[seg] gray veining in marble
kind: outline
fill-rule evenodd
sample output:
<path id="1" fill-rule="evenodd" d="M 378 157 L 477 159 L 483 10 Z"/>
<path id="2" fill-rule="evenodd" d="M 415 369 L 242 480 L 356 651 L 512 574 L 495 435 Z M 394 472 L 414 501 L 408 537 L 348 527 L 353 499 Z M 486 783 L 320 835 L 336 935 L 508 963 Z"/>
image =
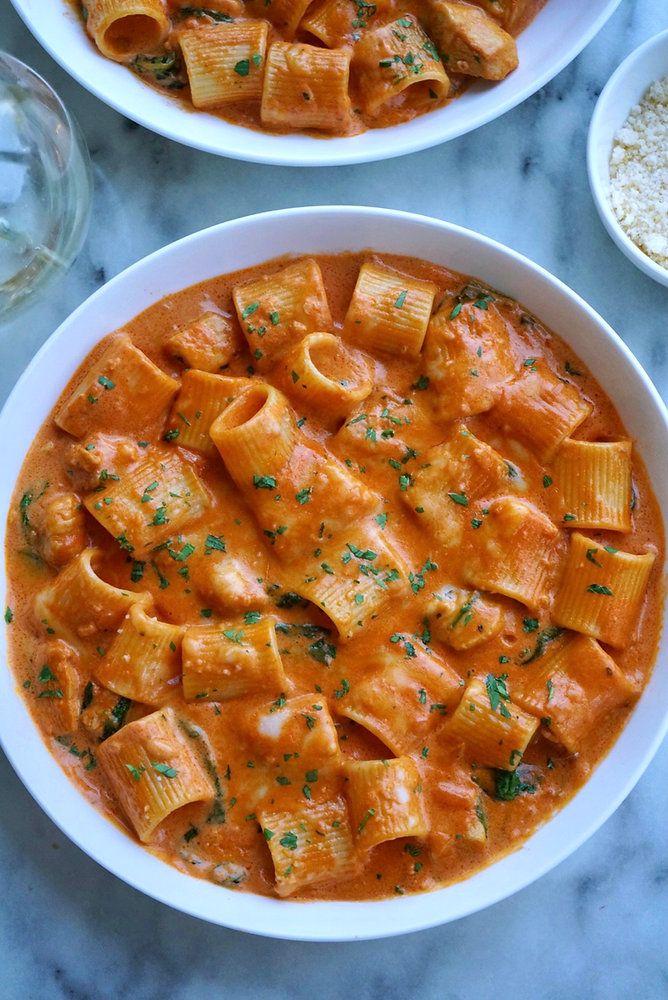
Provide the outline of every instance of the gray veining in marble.
<path id="1" fill-rule="evenodd" d="M 386 1000 L 412 997 L 430 1000 L 511 1000 L 540 997 L 544 1000 L 660 1000 L 668 996 L 668 744 L 664 746 L 625 804 L 585 846 L 545 878 L 503 903 L 452 925 L 387 942 L 341 945 L 303 945 L 263 940 L 206 925 L 149 900 L 111 876 L 71 845 L 39 810 L 0 754 L 0 1000 L 109 1000 L 201 1000 L 208 997 Z M 668 25 L 667 0 L 625 0 L 605 28 L 576 61 L 524 105 L 477 132 L 430 151 L 383 163 L 321 170 L 278 169 L 223 160 L 176 145 L 126 121 L 78 86 L 37 46 L 5 0 L 0 0 L 0 45 L 32 65 L 51 82 L 80 121 L 92 153 L 96 185 L 92 228 L 78 262 L 49 298 L 0 332 L 0 402 L 38 347 L 70 311 L 105 280 L 159 246 L 215 222 L 271 208 L 329 202 L 391 206 L 448 219 L 488 234 L 537 260 L 585 297 L 620 332 L 668 399 L 668 291 L 639 273 L 616 249 L 601 226 L 589 194 L 585 171 L 585 137 L 595 99 L 614 68 L 632 48 Z"/>

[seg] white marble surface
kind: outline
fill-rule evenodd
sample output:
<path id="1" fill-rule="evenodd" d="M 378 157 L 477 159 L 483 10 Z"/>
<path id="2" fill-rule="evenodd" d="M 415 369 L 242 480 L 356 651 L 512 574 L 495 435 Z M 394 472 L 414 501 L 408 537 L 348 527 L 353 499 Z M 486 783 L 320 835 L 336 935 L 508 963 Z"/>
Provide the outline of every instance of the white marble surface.
<path id="1" fill-rule="evenodd" d="M 668 782 L 668 744 L 664 746 L 633 793 L 596 836 L 548 876 L 507 901 L 453 925 L 386 942 L 343 945 L 305 945 L 267 941 L 209 926 L 148 900 L 102 870 L 67 841 L 37 807 L 0 754 L 0 997 L 4 1000 L 132 998 L 136 1000 L 200 1000 L 205 997 L 261 998 L 399 998 L 593 1000 L 631 996 L 636 1000 L 656 1000 L 668 996 Z M 614 247 L 600 224 L 588 192 L 585 170 L 585 133 L 596 96 L 615 67 L 632 48 L 668 25 L 667 0 L 626 0 L 598 37 L 570 67 L 524 105 L 473 134 L 413 157 L 364 166 L 322 170 L 277 169 L 228 161 L 174 145 L 122 119 L 74 83 L 36 46 L 6 0 L 0 0 L 0 45 L 29 63 L 52 83 L 78 118 L 92 151 L 96 186 L 92 229 L 77 264 L 48 300 L 0 331 L 0 401 L 4 399 L 33 353 L 65 316 L 102 282 L 157 247 L 212 223 L 270 208 L 323 203 L 353 203 L 397 207 L 452 220 L 497 238 L 538 261 L 582 294 L 621 334 L 668 398 L 668 291 L 640 274 Z"/>

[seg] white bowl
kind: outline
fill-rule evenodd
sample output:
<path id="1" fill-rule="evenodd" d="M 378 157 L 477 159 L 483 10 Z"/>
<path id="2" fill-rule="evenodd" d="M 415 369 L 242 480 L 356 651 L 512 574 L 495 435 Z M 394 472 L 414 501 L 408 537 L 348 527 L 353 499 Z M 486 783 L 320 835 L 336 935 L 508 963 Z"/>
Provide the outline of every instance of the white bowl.
<path id="1" fill-rule="evenodd" d="M 624 60 L 611 77 L 599 97 L 590 123 L 587 148 L 587 163 L 590 187 L 600 217 L 609 234 L 620 250 L 642 271 L 661 284 L 668 286 L 668 271 L 643 252 L 628 236 L 617 219 L 610 200 L 610 177 L 609 162 L 615 135 L 625 122 L 631 110 L 640 101 L 652 82 L 668 76 L 668 29 L 651 38 L 636 49 Z"/>
<path id="2" fill-rule="evenodd" d="M 379 160 L 427 148 L 463 134 L 505 113 L 542 87 L 579 54 L 619 5 L 619 0 L 550 0 L 519 40 L 520 67 L 505 80 L 491 85 L 480 81 L 453 104 L 396 127 L 370 131 L 351 138 L 316 139 L 301 134 L 276 136 L 235 126 L 202 112 L 195 113 L 145 84 L 130 71 L 102 57 L 85 34 L 81 22 L 63 0 L 12 0 L 14 7 L 43 47 L 82 85 L 125 116 L 166 137 L 209 152 L 247 161 L 299 166 L 336 165 Z"/>
<path id="3" fill-rule="evenodd" d="M 389 210 L 349 206 L 284 210 L 233 221 L 197 233 L 154 253 L 117 276 L 80 306 L 45 343 L 20 380 L 0 416 L 3 449 L 0 513 L 3 522 L 21 464 L 36 434 L 74 370 L 100 338 L 168 294 L 218 274 L 263 263 L 268 257 L 285 254 L 324 253 L 369 248 L 420 257 L 475 276 L 519 299 L 564 338 L 590 368 L 613 400 L 647 467 L 661 508 L 668 509 L 668 414 L 647 375 L 614 331 L 577 295 L 537 265 L 488 238 L 445 222 Z M 270 936 L 307 940 L 346 940 L 383 937 L 432 926 L 467 915 L 510 895 L 552 868 L 590 836 L 624 799 L 648 765 L 668 726 L 668 638 L 664 632 L 656 669 L 618 741 L 578 794 L 518 850 L 464 881 L 437 891 L 376 902 L 289 902 L 231 891 L 184 874 L 150 854 L 99 813 L 67 778 L 42 741 L 8 669 L 0 670 L 0 743 L 26 787 L 63 832 L 103 866 L 143 892 L 178 909 L 218 924 Z M 5 607 L 4 578 L 0 582 L 0 606 Z M 0 641 L 0 663 L 5 663 L 4 636 Z"/>

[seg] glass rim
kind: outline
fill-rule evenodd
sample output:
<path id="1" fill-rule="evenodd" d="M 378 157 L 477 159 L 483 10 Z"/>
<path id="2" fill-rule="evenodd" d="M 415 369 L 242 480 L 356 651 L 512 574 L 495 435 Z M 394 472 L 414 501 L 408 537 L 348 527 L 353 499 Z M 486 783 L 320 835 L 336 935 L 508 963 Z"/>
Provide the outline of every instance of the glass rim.
<path id="1" fill-rule="evenodd" d="M 23 74 L 28 77 L 32 77 L 39 82 L 50 95 L 54 98 L 59 110 L 72 130 L 77 127 L 76 121 L 59 95 L 49 82 L 39 73 L 25 62 L 6 50 L 0 47 L 0 67 L 4 63 L 12 69 L 18 67 Z"/>

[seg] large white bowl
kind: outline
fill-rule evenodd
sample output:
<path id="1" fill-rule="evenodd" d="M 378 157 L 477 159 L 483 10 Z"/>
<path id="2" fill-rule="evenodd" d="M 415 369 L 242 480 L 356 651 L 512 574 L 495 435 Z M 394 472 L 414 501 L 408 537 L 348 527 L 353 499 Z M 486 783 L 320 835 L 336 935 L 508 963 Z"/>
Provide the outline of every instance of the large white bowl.
<path id="1" fill-rule="evenodd" d="M 633 51 L 620 65 L 611 77 L 599 96 L 590 124 L 587 148 L 587 165 L 591 191 L 600 217 L 609 234 L 618 247 L 639 269 L 661 284 L 668 286 L 668 271 L 643 252 L 629 237 L 618 220 L 610 200 L 610 157 L 615 135 L 624 124 L 632 108 L 639 103 L 651 84 L 668 76 L 668 29 L 651 38 Z"/>
<path id="2" fill-rule="evenodd" d="M 651 382 L 621 339 L 585 302 L 542 268 L 490 239 L 453 225 L 415 215 L 374 208 L 329 207 L 285 210 L 229 222 L 195 234 L 154 253 L 114 278 L 79 307 L 47 341 L 24 373 L 0 415 L 0 436 L 3 446 L 0 516 L 3 524 L 14 484 L 27 450 L 76 366 L 103 335 L 123 324 L 167 294 L 216 275 L 257 264 L 278 254 L 324 253 L 369 248 L 420 257 L 479 277 L 523 302 L 572 346 L 614 401 L 645 462 L 662 509 L 668 509 L 668 414 Z M 436 925 L 479 910 L 515 892 L 552 868 L 590 836 L 624 799 L 648 765 L 668 726 L 668 661 L 665 635 L 654 674 L 616 745 L 571 802 L 516 851 L 467 880 L 435 892 L 377 902 L 289 902 L 234 892 L 185 875 L 148 853 L 95 810 L 68 779 L 42 742 L 8 669 L 0 669 L 0 741 L 21 780 L 54 822 L 91 857 L 133 886 L 173 907 L 225 926 L 271 936 L 308 940 L 345 940 L 382 937 Z M 4 578 L 0 582 L 0 607 L 6 603 Z M 0 663 L 5 663 L 4 638 L 0 642 Z"/>
<path id="3" fill-rule="evenodd" d="M 505 113 L 543 86 L 580 53 L 618 6 L 619 0 L 551 0 L 519 40 L 520 67 L 504 81 L 496 84 L 478 83 L 450 106 L 427 114 L 407 124 L 386 129 L 370 131 L 351 138 L 317 139 L 301 135 L 276 136 L 235 126 L 202 112 L 195 113 L 147 86 L 128 70 L 102 57 L 85 35 L 81 23 L 63 0 L 10 0 L 37 40 L 70 74 L 95 95 L 132 120 L 164 136 L 206 151 L 247 161 L 299 166 L 334 165 L 378 160 L 427 148 L 465 133 Z"/>

